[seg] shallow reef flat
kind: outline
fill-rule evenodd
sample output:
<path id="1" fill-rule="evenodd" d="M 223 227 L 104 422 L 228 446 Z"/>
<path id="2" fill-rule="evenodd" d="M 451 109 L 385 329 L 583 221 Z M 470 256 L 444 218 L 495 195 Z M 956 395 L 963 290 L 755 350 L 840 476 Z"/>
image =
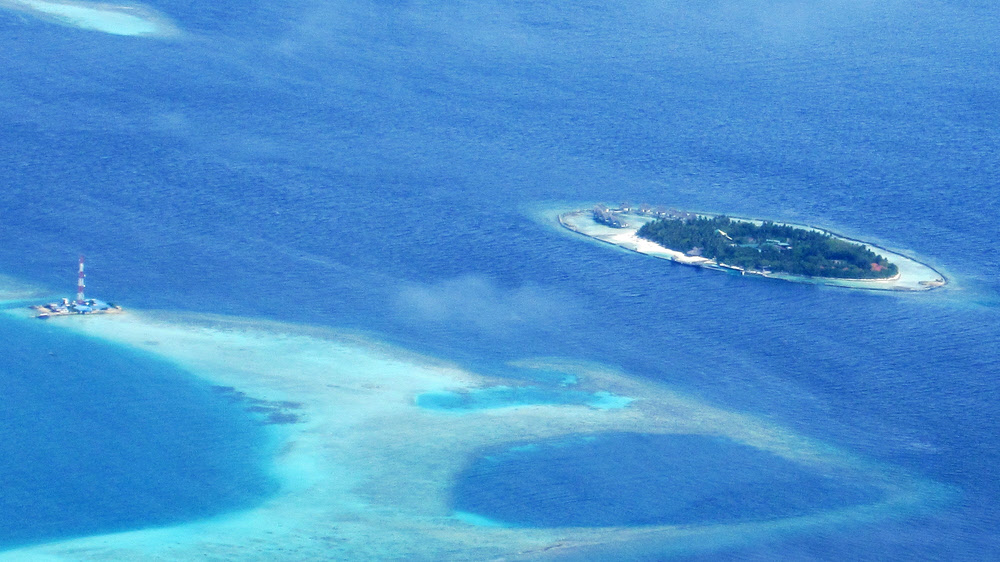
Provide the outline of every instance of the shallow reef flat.
<path id="1" fill-rule="evenodd" d="M 25 301 L 33 302 L 44 298 L 45 292 L 38 288 L 29 285 L 8 276 L 0 275 L 0 305 L 17 306 Z"/>
<path id="2" fill-rule="evenodd" d="M 269 560 L 347 559 L 537 559 L 596 556 L 626 549 L 664 554 L 694 552 L 904 516 L 933 508 L 950 497 L 951 489 L 888 466 L 876 464 L 756 418 L 706 405 L 662 386 L 604 366 L 552 358 L 527 359 L 510 365 L 512 369 L 565 374 L 565 385 L 580 395 L 624 397 L 611 407 L 594 407 L 582 399 L 558 400 L 549 395 L 528 405 L 519 393 L 495 392 L 458 414 L 418 405 L 418 397 L 430 393 L 474 393 L 483 389 L 523 386 L 525 381 L 482 376 L 364 338 L 320 328 L 227 317 L 131 312 L 118 316 L 65 318 L 55 325 L 156 353 L 216 385 L 270 404 L 295 404 L 295 417 L 270 426 L 282 446 L 270 469 L 281 484 L 280 492 L 256 508 L 196 522 L 48 543 L 3 553 L 6 560 L 173 560 L 184 559 Z M 548 527 L 510 524 L 456 508 L 455 484 L 486 458 L 486 452 L 501 450 L 509 462 L 520 462 L 525 451 L 558 449 L 558 443 L 593 443 L 592 437 L 611 434 L 720 438 L 834 482 L 863 483 L 877 499 L 831 509 L 821 507 L 791 516 L 745 521 L 704 520 L 634 525 L 579 524 Z M 475 488 L 476 480 L 464 479 L 463 486 Z"/>
<path id="3" fill-rule="evenodd" d="M 924 291 L 944 286 L 948 282 L 943 275 L 930 266 L 892 250 L 862 241 L 845 237 L 821 228 L 775 221 L 775 223 L 824 233 L 849 242 L 861 244 L 881 255 L 899 267 L 899 275 L 893 278 L 868 280 L 813 277 L 783 273 L 764 273 L 745 271 L 746 275 L 778 279 L 799 283 L 861 289 L 895 291 Z M 557 210 L 559 224 L 571 231 L 593 239 L 639 253 L 688 265 L 730 272 L 734 270 L 721 268 L 714 260 L 666 248 L 654 242 L 637 236 L 637 232 L 643 225 L 656 219 L 651 216 L 634 213 L 616 213 L 625 224 L 620 227 L 613 227 L 595 221 L 590 210 Z M 743 220 L 760 224 L 762 220 L 737 217 L 729 217 L 735 220 Z M 687 213 L 693 215 L 708 217 L 717 216 L 709 213 Z"/>

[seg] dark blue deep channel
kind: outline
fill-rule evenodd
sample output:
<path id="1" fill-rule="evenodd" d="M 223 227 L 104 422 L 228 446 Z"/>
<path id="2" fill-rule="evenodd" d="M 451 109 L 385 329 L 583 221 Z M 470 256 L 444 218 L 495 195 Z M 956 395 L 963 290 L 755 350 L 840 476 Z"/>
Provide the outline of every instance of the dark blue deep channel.
<path id="1" fill-rule="evenodd" d="M 263 469 L 269 447 L 264 428 L 227 395 L 170 364 L 123 347 L 72 334 L 50 322 L 5 319 L 0 322 L 0 341 L 17 342 L 0 352 L 0 429 L 0 472 L 3 476 L 3 491 L 0 497 L 0 549 L 56 539 L 187 521 L 253 505 L 276 489 Z"/>
<path id="2" fill-rule="evenodd" d="M 629 433 L 608 433 L 599 435 L 573 436 L 488 450 L 472 462 L 460 476 L 453 497 L 454 509 L 513 526 L 536 527 L 616 526 L 705 524 L 768 520 L 797 516 L 836 508 L 876 502 L 881 498 L 880 491 L 863 483 L 831 479 L 771 453 L 721 438 L 696 435 L 664 435 Z"/>

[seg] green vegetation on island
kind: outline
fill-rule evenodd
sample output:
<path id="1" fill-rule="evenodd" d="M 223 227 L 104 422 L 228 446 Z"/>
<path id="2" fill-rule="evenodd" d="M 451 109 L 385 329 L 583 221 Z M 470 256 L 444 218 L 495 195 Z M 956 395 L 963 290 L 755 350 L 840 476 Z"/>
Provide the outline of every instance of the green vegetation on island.
<path id="1" fill-rule="evenodd" d="M 760 224 L 741 220 L 733 220 L 725 216 L 700 217 L 666 218 L 647 223 L 638 230 L 637 235 L 672 250 L 683 252 L 690 256 L 700 256 L 714 260 L 718 263 L 751 271 L 846 279 L 884 279 L 898 275 L 898 267 L 863 245 L 834 237 L 827 233 L 768 222 Z"/>

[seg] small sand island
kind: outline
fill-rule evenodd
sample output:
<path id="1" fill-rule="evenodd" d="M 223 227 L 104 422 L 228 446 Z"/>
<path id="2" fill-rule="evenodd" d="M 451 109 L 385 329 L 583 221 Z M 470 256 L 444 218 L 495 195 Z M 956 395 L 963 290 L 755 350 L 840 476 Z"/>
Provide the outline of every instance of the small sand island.
<path id="1" fill-rule="evenodd" d="M 689 265 L 738 274 L 781 279 L 794 282 L 880 290 L 913 291 L 933 289 L 947 284 L 945 277 L 929 266 L 897 253 L 817 227 L 704 213 L 695 213 L 670 209 L 655 209 L 645 205 L 635 208 L 623 203 L 618 209 L 599 204 L 592 209 L 570 211 L 559 215 L 560 224 L 571 231 L 636 252 Z"/>

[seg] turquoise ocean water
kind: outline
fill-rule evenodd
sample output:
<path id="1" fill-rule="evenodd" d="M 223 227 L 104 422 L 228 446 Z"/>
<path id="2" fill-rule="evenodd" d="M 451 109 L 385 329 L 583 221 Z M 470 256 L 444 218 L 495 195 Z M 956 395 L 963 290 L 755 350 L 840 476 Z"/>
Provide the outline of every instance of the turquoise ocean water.
<path id="1" fill-rule="evenodd" d="M 991 559 L 1000 553 L 995 530 L 1000 521 L 998 363 L 1000 359 L 998 177 L 1000 20 L 992 4 L 970 0 L 910 2 L 514 2 L 262 2 L 149 2 L 185 33 L 169 39 L 121 36 L 63 26 L 16 11 L 0 10 L 0 172 L 0 272 L 60 296 L 73 291 L 77 255 L 87 255 L 92 294 L 135 308 L 216 313 L 352 330 L 489 375 L 538 381 L 509 363 L 540 356 L 602 363 L 729 410 L 762 417 L 798 433 L 956 490 L 950 503 L 884 520 L 768 538 L 706 553 L 707 559 Z M 184 521 L 230 512 L 271 498 L 269 431 L 251 411 L 160 358 L 22 320 L 3 319 L 2 389 L 0 547 Z M 523 449 L 482 451 L 455 482 L 454 507 L 518 525 L 637 525 L 655 521 L 753 521 L 867 501 L 864 485 L 830 486 L 770 459 L 715 440 L 680 442 L 623 434 L 593 442 L 521 443 Z M 921 294 L 883 294 L 736 277 L 674 265 L 583 241 L 541 219 L 548 210 L 600 202 L 646 203 L 814 224 L 902 251 L 935 266 L 951 280 L 947 289 Z M 666 503 L 664 467 L 702 466 L 714 477 L 682 479 L 698 509 Z M 662 551 L 620 547 L 603 555 L 656 560 Z M 817 505 L 783 492 L 792 485 L 816 492 Z M 606 464 L 609 451 L 635 452 L 617 467 Z M 687 455 L 692 464 L 665 463 L 664 451 Z"/>

